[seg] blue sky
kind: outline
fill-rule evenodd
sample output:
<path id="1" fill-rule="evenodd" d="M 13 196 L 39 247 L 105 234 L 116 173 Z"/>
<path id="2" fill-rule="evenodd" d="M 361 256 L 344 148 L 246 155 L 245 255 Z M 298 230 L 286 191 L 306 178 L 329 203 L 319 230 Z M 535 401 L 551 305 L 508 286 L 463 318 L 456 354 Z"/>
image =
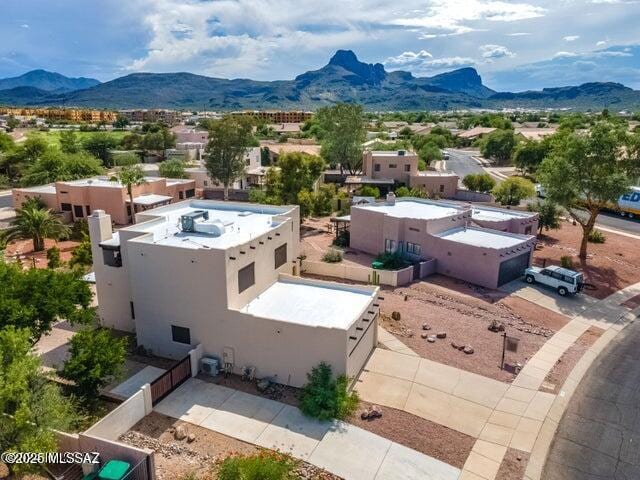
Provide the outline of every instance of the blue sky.
<path id="1" fill-rule="evenodd" d="M 184 71 L 228 78 L 289 79 L 305 71 L 323 66 L 336 49 L 353 49 L 362 61 L 383 63 L 387 69 L 404 69 L 422 77 L 464 66 L 474 66 L 491 89 L 512 91 L 582 83 L 589 81 L 616 81 L 640 89 L 640 0 L 384 0 L 99 0 L 1 0 L 0 5 L 0 77 L 14 76 L 38 67 L 72 76 L 89 76 L 104 81 L 136 71 L 167 72 Z"/>

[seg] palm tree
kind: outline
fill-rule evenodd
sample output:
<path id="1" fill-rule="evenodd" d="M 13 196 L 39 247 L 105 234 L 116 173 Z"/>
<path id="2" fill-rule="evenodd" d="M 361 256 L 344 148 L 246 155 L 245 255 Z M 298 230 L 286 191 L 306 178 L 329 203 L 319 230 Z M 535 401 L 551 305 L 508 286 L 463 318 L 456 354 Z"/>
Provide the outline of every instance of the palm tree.
<path id="1" fill-rule="evenodd" d="M 32 239 L 34 252 L 43 251 L 45 247 L 45 238 L 50 238 L 57 239 L 64 235 L 69 233 L 69 228 L 63 224 L 62 220 L 48 209 L 39 206 L 33 202 L 27 202 L 20 209 L 16 209 L 16 218 L 11 222 L 11 226 L 4 232 L 4 236 L 7 241 L 18 239 Z"/>
<path id="2" fill-rule="evenodd" d="M 131 223 L 135 225 L 135 210 L 133 200 L 133 194 L 132 192 L 133 186 L 137 186 L 146 183 L 144 172 L 141 167 L 137 165 L 131 166 L 123 166 L 112 180 L 119 181 L 122 185 L 126 187 L 130 205 L 131 215 Z"/>

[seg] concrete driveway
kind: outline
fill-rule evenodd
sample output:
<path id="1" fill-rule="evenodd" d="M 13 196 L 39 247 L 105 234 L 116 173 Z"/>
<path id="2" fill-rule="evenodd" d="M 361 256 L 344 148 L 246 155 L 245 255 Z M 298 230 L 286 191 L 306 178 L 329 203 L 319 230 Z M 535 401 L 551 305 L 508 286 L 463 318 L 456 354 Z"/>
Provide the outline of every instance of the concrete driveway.
<path id="1" fill-rule="evenodd" d="M 524 299 L 542 307 L 567 316 L 571 318 L 583 313 L 593 306 L 599 300 L 584 294 L 562 297 L 554 290 L 539 284 L 529 285 L 522 279 L 518 279 L 501 286 L 500 290 Z"/>
<path id="2" fill-rule="evenodd" d="M 305 417 L 296 407 L 192 378 L 167 397 L 154 408 L 157 412 L 266 448 L 278 450 L 310 463 L 349 480 L 413 480 L 457 480 L 461 471 L 452 466 L 362 429 L 341 421 L 321 422 Z"/>

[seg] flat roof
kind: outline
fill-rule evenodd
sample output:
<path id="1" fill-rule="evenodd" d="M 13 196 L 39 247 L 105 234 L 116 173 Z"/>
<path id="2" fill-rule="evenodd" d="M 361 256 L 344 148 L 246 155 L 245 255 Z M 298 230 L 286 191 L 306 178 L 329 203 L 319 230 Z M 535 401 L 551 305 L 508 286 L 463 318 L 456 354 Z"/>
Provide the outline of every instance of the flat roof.
<path id="1" fill-rule="evenodd" d="M 472 218 L 483 221 L 494 221 L 509 220 L 515 218 L 528 218 L 534 216 L 536 213 L 525 212 L 514 210 L 491 208 L 474 206 L 472 212 Z"/>
<path id="2" fill-rule="evenodd" d="M 452 204 L 440 204 L 423 200 L 411 198 L 404 198 L 402 199 L 396 199 L 395 204 L 391 205 L 384 203 L 361 205 L 353 205 L 352 209 L 356 208 L 361 209 L 374 210 L 396 218 L 407 218 L 429 220 L 443 218 L 462 213 L 463 208 Z"/>
<path id="3" fill-rule="evenodd" d="M 371 151 L 372 156 L 386 156 L 401 157 L 408 156 L 406 157 L 412 156 L 416 156 L 416 155 L 413 151 L 407 150 L 391 150 L 389 151 L 385 150 L 379 151 Z M 404 153 L 399 153 L 402 152 Z"/>
<path id="4" fill-rule="evenodd" d="M 394 179 L 386 179 L 384 178 L 374 179 L 367 177 L 355 175 L 353 176 L 347 176 L 344 183 L 347 184 L 365 184 L 394 185 Z"/>
<path id="5" fill-rule="evenodd" d="M 48 194 L 56 194 L 56 188 L 54 184 L 49 184 L 45 185 L 29 187 L 15 188 L 18 190 L 26 192 L 30 192 Z"/>
<path id="6" fill-rule="evenodd" d="M 243 307 L 240 311 L 254 316 L 289 322 L 307 326 L 346 329 L 361 315 L 372 299 L 372 292 L 368 292 L 345 285 L 338 285 L 327 283 L 294 282 L 280 279 Z"/>
<path id="7" fill-rule="evenodd" d="M 63 184 L 77 186 L 95 186 L 100 187 L 123 188 L 122 184 L 116 180 L 112 180 L 108 177 L 94 177 L 90 178 L 75 180 L 57 182 Z M 144 180 L 148 183 L 156 182 L 163 180 L 163 177 L 144 177 Z"/>
<path id="8" fill-rule="evenodd" d="M 509 248 L 517 246 L 527 241 L 529 237 L 495 230 L 467 227 L 456 227 L 436 234 L 436 236 L 448 240 L 473 246 L 497 249 Z"/>
<path id="9" fill-rule="evenodd" d="M 427 177 L 431 176 L 436 177 L 457 177 L 457 173 L 450 171 L 438 171 L 428 170 L 426 171 L 419 171 L 416 176 L 423 176 Z"/>
<path id="10" fill-rule="evenodd" d="M 171 201 L 174 197 L 170 196 L 154 194 L 147 194 L 139 196 L 133 198 L 133 203 L 136 205 L 149 206 Z"/>
<path id="11" fill-rule="evenodd" d="M 143 220 L 125 229 L 152 234 L 133 239 L 132 241 L 194 249 L 205 248 L 224 249 L 243 244 L 272 230 L 283 222 L 273 217 L 289 212 L 292 207 L 283 207 L 200 200 L 192 200 L 172 204 L 143 212 L 144 218 L 152 217 L 147 221 Z M 218 222 L 224 225 L 224 231 L 220 234 L 196 232 L 183 232 L 180 225 L 180 216 L 200 210 L 207 211 L 209 216 L 208 222 Z"/>

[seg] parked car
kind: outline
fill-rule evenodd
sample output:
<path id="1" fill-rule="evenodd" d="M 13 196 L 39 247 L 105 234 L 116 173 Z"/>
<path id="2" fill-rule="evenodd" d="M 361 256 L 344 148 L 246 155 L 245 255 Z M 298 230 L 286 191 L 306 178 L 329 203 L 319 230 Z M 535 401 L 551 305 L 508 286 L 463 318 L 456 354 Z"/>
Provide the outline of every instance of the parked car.
<path id="1" fill-rule="evenodd" d="M 442 151 L 442 156 L 443 160 L 449 160 L 450 156 L 448 151 Z"/>
<path id="2" fill-rule="evenodd" d="M 539 283 L 550 287 L 556 289 L 559 295 L 564 296 L 580 292 L 584 286 L 583 274 L 575 271 L 558 266 L 550 266 L 543 268 L 533 266 L 525 269 L 525 281 L 530 284 Z"/>
<path id="3" fill-rule="evenodd" d="M 541 198 L 547 197 L 546 196 L 546 195 L 544 187 L 540 184 L 536 184 L 535 187 L 535 191 L 537 196 Z"/>

